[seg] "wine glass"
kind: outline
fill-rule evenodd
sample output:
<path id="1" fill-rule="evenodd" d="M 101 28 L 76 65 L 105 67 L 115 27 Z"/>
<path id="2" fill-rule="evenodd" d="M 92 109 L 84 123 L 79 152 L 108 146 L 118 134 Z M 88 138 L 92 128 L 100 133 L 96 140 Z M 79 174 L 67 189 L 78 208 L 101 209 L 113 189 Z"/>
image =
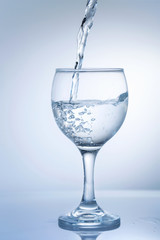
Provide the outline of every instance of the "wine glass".
<path id="1" fill-rule="evenodd" d="M 101 231 L 114 229 L 120 226 L 120 218 L 106 212 L 99 207 L 95 199 L 94 186 L 94 166 L 97 153 L 101 148 L 120 128 L 125 118 L 128 105 L 128 93 L 126 80 L 123 69 L 118 68 L 114 69 L 83 69 L 79 70 L 71 69 L 56 69 L 52 87 L 52 108 L 54 117 L 59 128 L 77 147 L 82 155 L 84 172 L 84 187 L 82 199 L 78 207 L 68 214 L 59 217 L 59 226 L 62 228 L 76 231 L 89 230 Z M 76 99 L 72 100 L 70 95 L 72 86 L 73 86 L 72 79 L 75 74 L 77 74 L 78 78 L 77 88 L 78 90 Z"/>

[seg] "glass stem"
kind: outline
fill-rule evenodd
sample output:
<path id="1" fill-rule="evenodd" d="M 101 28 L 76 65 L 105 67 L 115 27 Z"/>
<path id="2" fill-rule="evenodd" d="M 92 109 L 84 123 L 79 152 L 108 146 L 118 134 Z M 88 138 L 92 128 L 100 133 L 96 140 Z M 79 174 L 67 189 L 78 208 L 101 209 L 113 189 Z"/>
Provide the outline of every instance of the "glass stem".
<path id="1" fill-rule="evenodd" d="M 87 203 L 90 204 L 96 203 L 95 199 L 94 186 L 94 169 L 95 161 L 98 150 L 90 152 L 88 151 L 83 151 L 81 150 L 82 157 L 83 159 L 84 177 L 84 186 L 82 199 L 82 203 L 86 205 Z"/>

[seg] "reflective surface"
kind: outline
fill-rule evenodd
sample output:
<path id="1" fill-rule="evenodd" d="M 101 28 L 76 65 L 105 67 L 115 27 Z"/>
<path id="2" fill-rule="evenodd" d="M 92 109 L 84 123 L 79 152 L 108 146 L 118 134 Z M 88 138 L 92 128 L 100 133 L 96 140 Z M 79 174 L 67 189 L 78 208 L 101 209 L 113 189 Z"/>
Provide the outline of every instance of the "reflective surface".
<path id="1" fill-rule="evenodd" d="M 57 219 L 59 215 L 68 210 L 72 210 L 72 208 L 79 200 L 80 192 L 33 192 L 2 194 L 0 196 L 0 239 L 7 240 L 30 240 L 34 239 L 43 240 L 41 239 L 49 240 L 58 239 L 62 240 L 81 239 L 89 240 L 93 239 L 104 240 L 148 240 L 156 240 L 160 239 L 160 191 L 141 191 L 99 192 L 97 190 L 97 198 L 100 203 L 105 209 L 109 209 L 114 213 L 121 215 L 121 227 L 112 231 L 106 231 L 102 233 L 90 232 L 92 233 L 79 232 L 79 233 L 63 230 L 58 227 Z"/>

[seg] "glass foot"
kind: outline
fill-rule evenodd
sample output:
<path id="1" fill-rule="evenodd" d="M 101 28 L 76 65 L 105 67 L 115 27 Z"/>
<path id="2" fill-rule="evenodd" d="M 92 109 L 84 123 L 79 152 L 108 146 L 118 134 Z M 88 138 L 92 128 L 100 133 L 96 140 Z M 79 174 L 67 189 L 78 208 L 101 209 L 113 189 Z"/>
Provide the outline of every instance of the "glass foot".
<path id="1" fill-rule="evenodd" d="M 91 231 L 89 230 L 96 231 L 103 231 L 112 230 L 118 228 L 120 225 L 120 218 L 117 216 L 112 215 L 107 213 L 103 213 L 103 216 L 101 216 L 94 214 L 83 214 L 77 217 L 73 216 L 73 214 L 71 213 L 69 214 L 64 216 L 60 216 L 58 220 L 59 227 L 67 230 L 76 231 Z"/>

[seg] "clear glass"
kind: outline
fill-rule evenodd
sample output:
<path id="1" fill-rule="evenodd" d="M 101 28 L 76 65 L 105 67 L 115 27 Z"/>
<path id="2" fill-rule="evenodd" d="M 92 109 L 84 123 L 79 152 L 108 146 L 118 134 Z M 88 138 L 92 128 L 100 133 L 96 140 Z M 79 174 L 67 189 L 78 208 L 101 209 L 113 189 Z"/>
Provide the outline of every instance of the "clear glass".
<path id="1" fill-rule="evenodd" d="M 123 69 L 83 69 L 79 70 L 69 69 L 56 69 L 52 87 L 52 108 L 54 117 L 59 128 L 78 148 L 82 156 L 84 171 L 84 187 L 82 199 L 78 207 L 70 213 L 59 217 L 59 226 L 65 229 L 80 231 L 84 230 L 87 231 L 94 230 L 99 231 L 115 229 L 120 226 L 120 217 L 107 213 L 99 207 L 95 199 L 94 186 L 94 166 L 97 153 L 106 142 L 113 136 L 114 136 L 121 126 L 126 116 L 128 104 L 128 93 L 126 80 Z M 77 99 L 73 101 L 70 100 L 70 95 L 72 83 L 72 78 L 73 74 L 78 74 L 79 76 Z"/>

